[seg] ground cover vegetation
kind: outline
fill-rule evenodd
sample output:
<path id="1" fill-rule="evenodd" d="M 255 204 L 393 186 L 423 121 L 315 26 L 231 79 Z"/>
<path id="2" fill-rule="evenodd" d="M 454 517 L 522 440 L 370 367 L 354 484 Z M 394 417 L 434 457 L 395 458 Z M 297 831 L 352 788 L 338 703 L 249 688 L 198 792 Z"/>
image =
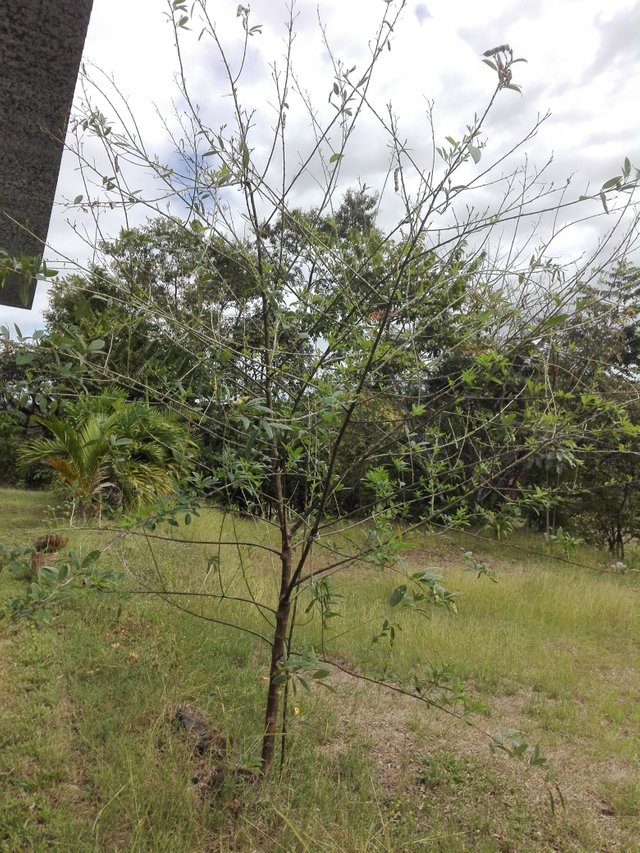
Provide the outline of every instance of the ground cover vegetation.
<path id="1" fill-rule="evenodd" d="M 224 45 L 204 3 L 173 3 L 170 23 L 175 32 L 181 110 L 167 126 L 172 149 L 166 158 L 150 155 L 125 96 L 99 78 L 82 78 L 84 98 L 72 127 L 83 186 L 73 205 L 101 229 L 103 211 L 122 215 L 118 236 L 102 236 L 90 268 L 53 282 L 46 331 L 29 340 L 4 336 L 1 447 L 8 484 L 54 472 L 75 522 L 69 556 L 42 568 L 7 606 L 7 615 L 35 620 L 61 648 L 69 642 L 63 626 L 85 617 L 119 632 L 119 606 L 141 622 L 158 649 L 145 719 L 155 718 L 154 737 L 167 738 L 160 721 L 176 696 L 177 671 L 220 666 L 222 682 L 232 679 L 239 701 L 213 699 L 210 669 L 189 693 L 213 714 L 224 738 L 242 724 L 238 747 L 208 761 L 209 787 L 228 788 L 224 819 L 206 831 L 240 833 L 243 821 L 285 846 L 399 849 L 392 842 L 439 835 L 394 775 L 416 774 L 416 750 L 405 749 L 388 788 L 414 804 L 405 825 L 382 804 L 374 765 L 360 758 L 363 731 L 354 719 L 339 722 L 355 734 L 344 758 L 345 810 L 322 836 L 321 821 L 287 798 L 321 752 L 322 733 L 337 725 L 331 687 L 343 679 L 373 719 L 380 688 L 417 707 L 405 719 L 421 733 L 425 706 L 457 718 L 483 709 L 483 691 L 507 696 L 540 689 L 558 704 L 527 696 L 550 726 L 594 726 L 599 693 L 584 686 L 600 640 L 617 662 L 637 654 L 635 539 L 638 498 L 637 303 L 640 279 L 631 258 L 638 229 L 633 194 L 639 176 L 629 161 L 592 197 L 575 198 L 517 156 L 542 120 L 518 143 L 489 157 L 487 133 L 496 106 L 518 96 L 517 62 L 508 44 L 486 51 L 488 100 L 445 140 L 428 110 L 433 150 L 421 161 L 393 109 L 375 102 L 375 78 L 387 60 L 405 3 L 388 3 L 365 65 L 355 68 L 335 56 L 321 28 L 330 68 L 328 105 L 315 105 L 298 79 L 294 58 L 295 14 L 288 19 L 283 62 L 269 66 L 275 94 L 268 113 L 242 98 L 247 55 L 258 63 L 260 27 L 238 6 L 239 43 Z M 452 788 L 474 780 L 477 756 L 420 757 L 429 794 L 444 786 L 444 849 L 480 849 L 454 812 Z M 572 844 L 602 836 L 585 815 L 567 824 L 487 777 L 483 758 L 478 788 L 497 786 L 522 816 L 522 830 L 533 845 Z M 519 724 L 476 736 L 539 771 L 547 809 L 562 810 L 563 798 L 535 742 L 541 726 L 511 707 L 503 715 Z M 196 104 L 188 88 L 182 49 L 197 31 L 227 72 L 227 107 Z M 106 830 L 104 795 L 92 831 L 105 844 L 160 845 L 155 818 L 132 825 L 130 784 L 126 816 Z M 377 186 L 344 183 L 366 134 L 382 133 L 390 158 Z M 506 540 L 537 534 L 534 564 L 493 584 Z M 597 222 L 602 238 L 575 260 L 560 261 L 555 243 L 585 219 Z M 615 829 L 630 838 L 636 793 L 628 781 L 632 751 L 603 808 L 631 812 Z M 593 554 L 575 575 L 584 540 L 608 548 L 605 576 L 593 573 Z M 174 803 L 184 803 L 194 833 L 204 825 L 192 795 L 165 789 Z M 369 824 L 347 825 L 358 797 L 380 805 Z M 612 713 L 627 720 L 632 684 L 612 687 Z M 485 849 L 517 849 L 517 828 L 500 828 Z M 235 781 L 240 775 L 256 814 L 241 811 Z M 139 651 L 132 648 L 126 677 L 137 683 Z M 161 640 L 167 608 L 182 614 Z M 462 590 L 469 621 L 453 620 Z M 444 530 L 457 557 L 433 544 Z M 620 743 L 638 743 L 634 719 Z M 300 698 L 307 689 L 318 706 L 311 714 Z M 281 768 L 281 781 L 251 785 Z M 259 810 L 276 789 L 285 798 Z M 228 674 L 225 654 L 239 672 Z"/>
<path id="2" fill-rule="evenodd" d="M 407 850 L 421 845 L 432 850 L 634 850 L 639 831 L 638 758 L 637 584 L 633 576 L 606 571 L 606 553 L 583 545 L 573 553 L 579 568 L 543 554 L 540 535 L 517 531 L 508 545 L 462 532 L 416 534 L 405 557 L 411 568 L 435 563 L 461 595 L 458 616 L 439 610 L 426 620 L 405 612 L 398 619 L 387 601 L 388 576 L 366 566 L 356 566 L 341 578 L 344 605 L 325 637 L 325 650 L 346 670 L 396 685 L 433 676 L 428 667 L 446 672 L 449 687 L 466 692 L 470 721 L 492 734 L 498 727 L 518 729 L 552 761 L 563 799 L 552 812 L 543 773 L 488 748 L 489 739 L 435 708 L 333 670 L 333 692 L 296 686 L 287 733 L 289 744 L 284 772 L 259 785 L 233 782 L 235 768 L 259 768 L 267 665 L 259 638 L 196 618 L 149 596 L 82 593 L 53 608 L 50 620 L 34 631 L 27 622 L 3 623 L 0 834 L 5 849 L 196 850 Z M 269 545 L 276 538 L 268 523 L 207 510 L 177 537 L 194 542 L 167 541 L 158 559 L 168 593 L 198 583 L 198 592 L 219 592 L 219 577 L 193 574 L 193 564 L 205 564 L 211 550 L 200 542 L 212 524 L 238 540 L 254 536 Z M 278 563 L 234 543 L 221 550 L 228 601 L 202 596 L 187 599 L 201 617 L 244 619 L 247 628 L 262 632 L 265 620 L 232 600 L 243 571 L 249 573 L 255 592 L 274 605 L 278 595 Z M 141 576 L 158 583 L 144 539 L 84 526 L 67 530 L 69 548 L 83 557 L 100 547 L 103 561 L 120 572 L 124 561 L 131 590 Z M 2 490 L 1 543 L 15 543 L 17 518 L 24 540 L 52 529 L 48 508 L 55 498 L 47 493 Z M 225 756 L 204 749 L 176 721 L 176 709 L 194 706 L 225 743 Z M 473 546 L 476 559 L 495 566 L 497 584 L 468 571 L 464 553 Z M 0 575 L 3 608 L 26 588 L 4 568 Z M 384 617 L 397 622 L 397 643 L 371 643 Z M 299 628 L 306 642 L 319 644 L 318 627 L 312 620 Z M 223 780 L 209 778 L 213 765 L 226 768 Z"/>

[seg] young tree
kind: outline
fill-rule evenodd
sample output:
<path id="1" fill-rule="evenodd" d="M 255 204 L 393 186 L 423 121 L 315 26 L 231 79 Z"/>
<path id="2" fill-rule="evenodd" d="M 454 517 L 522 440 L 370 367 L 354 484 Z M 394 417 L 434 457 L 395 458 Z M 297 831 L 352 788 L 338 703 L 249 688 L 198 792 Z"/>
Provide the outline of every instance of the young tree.
<path id="1" fill-rule="evenodd" d="M 485 52 L 494 80 L 484 106 L 472 116 L 465 131 L 440 143 L 440 131 L 432 125 L 433 148 L 426 165 L 419 161 L 392 108 L 376 104 L 374 80 L 384 62 L 406 2 L 387 2 L 365 66 L 357 69 L 335 57 L 324 39 L 331 66 L 328 110 L 318 107 L 299 81 L 294 61 L 294 12 L 289 12 L 283 61 L 272 64 L 273 100 L 270 107 L 242 103 L 243 74 L 260 60 L 253 46 L 260 31 L 244 5 L 238 6 L 239 45 L 225 46 L 205 2 L 170 5 L 179 65 L 180 111 L 170 129 L 174 150 L 166 163 L 148 154 L 133 117 L 126 127 L 126 102 L 85 80 L 85 100 L 75 125 L 85 191 L 77 203 L 89 214 L 120 208 L 131 236 L 129 220 L 139 205 L 154 216 L 164 216 L 173 238 L 201 246 L 187 258 L 189 289 L 175 291 L 148 258 L 163 251 L 163 237 L 154 224 L 145 228 L 143 273 L 135 251 L 112 255 L 108 280 L 123 307 L 133 298 L 136 313 L 190 357 L 200 374 L 197 401 L 127 369 L 127 358 L 111 361 L 108 349 L 94 348 L 91 368 L 105 379 L 158 398 L 191 417 L 197 409 L 200 428 L 215 436 L 217 450 L 207 488 L 222 501 L 240 495 L 248 512 L 268 518 L 277 530 L 279 573 L 275 604 L 253 601 L 270 623 L 268 677 L 262 755 L 262 772 L 269 773 L 276 755 L 279 713 L 286 714 L 287 685 L 293 677 L 326 678 L 327 647 L 303 654 L 296 641 L 300 596 L 310 597 L 324 625 L 335 604 L 329 579 L 355 562 L 389 570 L 391 607 L 454 606 L 454 597 L 431 571 L 404 573 L 398 556 L 412 525 L 454 518 L 462 524 L 483 489 L 495 487 L 567 430 L 559 418 L 552 430 L 524 433 L 523 381 L 515 390 L 508 379 L 536 353 L 549 364 L 554 336 L 573 321 L 576 293 L 627 247 L 634 223 L 630 199 L 618 192 L 633 182 L 625 165 L 624 182 L 602 191 L 614 223 L 576 265 L 551 260 L 553 240 L 568 227 L 556 214 L 576 203 L 524 162 L 504 171 L 517 146 L 487 162 L 485 127 L 498 100 L 514 97 L 517 60 L 507 44 Z M 229 114 L 214 128 L 188 88 L 183 44 L 194 32 L 210 44 L 226 73 Z M 382 135 L 390 153 L 385 173 L 371 195 L 364 187 L 343 196 L 342 171 L 355 161 L 365 141 L 359 126 Z M 56 340 L 59 358 L 86 356 L 87 346 L 70 337 Z M 194 308 L 192 283 L 215 281 L 217 309 L 208 309 L 199 290 Z M 155 193 L 135 191 L 138 167 L 153 175 Z M 100 294 L 104 275 L 96 267 L 82 285 Z M 315 199 L 301 211 L 299 191 L 312 183 Z M 86 155 L 90 139 L 102 145 L 102 161 Z M 172 248 L 167 261 L 183 269 L 183 256 Z M 553 385 L 543 387 L 551 412 Z"/>

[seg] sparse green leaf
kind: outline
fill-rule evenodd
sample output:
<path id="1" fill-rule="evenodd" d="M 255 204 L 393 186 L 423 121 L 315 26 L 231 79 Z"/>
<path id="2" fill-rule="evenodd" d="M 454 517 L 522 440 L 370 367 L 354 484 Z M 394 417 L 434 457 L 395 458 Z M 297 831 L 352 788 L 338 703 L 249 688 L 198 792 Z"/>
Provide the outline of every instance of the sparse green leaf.
<path id="1" fill-rule="evenodd" d="M 403 599 L 407 591 L 407 584 L 402 584 L 395 589 L 392 593 L 389 599 L 389 605 L 393 607 L 397 606 Z"/>
<path id="2" fill-rule="evenodd" d="M 326 678 L 330 676 L 330 670 L 326 669 L 319 669 L 312 673 L 312 678 L 317 680 Z"/>
<path id="3" fill-rule="evenodd" d="M 101 554 L 100 550 L 93 550 L 85 556 L 80 564 L 81 568 L 85 568 L 95 562 L 99 559 Z"/>
<path id="4" fill-rule="evenodd" d="M 613 187 L 619 188 L 621 181 L 620 177 L 616 176 L 611 178 L 604 182 L 602 186 L 602 190 L 604 191 L 608 189 L 615 188 Z"/>

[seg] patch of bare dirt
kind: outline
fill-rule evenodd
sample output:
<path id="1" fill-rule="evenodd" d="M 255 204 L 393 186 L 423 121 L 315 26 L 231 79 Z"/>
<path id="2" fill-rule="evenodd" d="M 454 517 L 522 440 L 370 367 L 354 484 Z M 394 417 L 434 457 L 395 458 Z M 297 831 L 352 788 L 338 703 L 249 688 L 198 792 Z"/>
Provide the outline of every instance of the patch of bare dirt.
<path id="1" fill-rule="evenodd" d="M 497 773 L 504 782 L 525 795 L 528 802 L 541 809 L 549 808 L 551 793 L 561 816 L 568 818 L 579 815 L 592 827 L 593 835 L 601 840 L 600 851 L 628 851 L 629 829 L 617 824 L 615 814 L 603 792 L 603 787 L 607 782 L 632 784 L 637 778 L 632 765 L 612 756 L 605 761 L 598 761 L 589 756 L 588 745 L 571 741 L 556 743 L 552 749 L 545 748 L 543 736 L 541 748 L 553 771 L 552 779 L 546 780 L 544 771 L 525 765 L 500 751 L 492 752 L 490 738 L 498 730 L 531 730 L 531 721 L 525 710 L 535 696 L 534 690 L 523 690 L 514 695 L 491 698 L 491 718 L 473 717 L 471 721 L 486 732 L 486 736 L 465 723 L 410 697 L 391 692 L 384 687 L 361 681 L 341 669 L 333 669 L 331 683 L 336 691 L 333 698 L 337 710 L 337 735 L 322 747 L 324 755 L 333 756 L 347 750 L 353 735 L 366 741 L 368 753 L 375 765 L 380 789 L 390 794 L 396 793 L 399 785 L 416 784 L 421 763 L 430 756 L 451 755 L 472 761 L 473 766 Z"/>

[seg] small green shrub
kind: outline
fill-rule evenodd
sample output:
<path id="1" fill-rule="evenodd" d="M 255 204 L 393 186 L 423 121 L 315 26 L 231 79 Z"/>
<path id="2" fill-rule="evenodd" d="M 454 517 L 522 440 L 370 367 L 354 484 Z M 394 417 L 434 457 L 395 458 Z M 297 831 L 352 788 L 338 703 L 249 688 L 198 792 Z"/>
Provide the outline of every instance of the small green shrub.
<path id="1" fill-rule="evenodd" d="M 17 580 L 29 579 L 31 576 L 31 562 L 34 552 L 34 547 L 26 545 L 20 545 L 8 546 L 0 543 L 0 569 L 7 568 L 10 572 L 12 577 Z"/>

